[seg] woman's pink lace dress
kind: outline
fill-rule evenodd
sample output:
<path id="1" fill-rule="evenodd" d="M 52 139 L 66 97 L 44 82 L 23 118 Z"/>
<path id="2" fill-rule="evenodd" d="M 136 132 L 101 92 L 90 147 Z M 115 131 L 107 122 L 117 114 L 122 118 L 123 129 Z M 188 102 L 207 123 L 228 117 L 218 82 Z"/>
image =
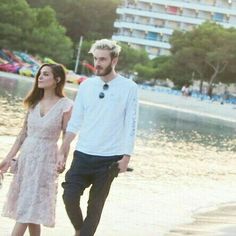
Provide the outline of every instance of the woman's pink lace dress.
<path id="1" fill-rule="evenodd" d="M 36 105 L 34 109 L 30 110 L 27 121 L 27 136 L 22 145 L 20 151 L 18 158 L 18 169 L 16 174 L 15 174 L 8 193 L 7 201 L 3 209 L 2 215 L 8 217 L 12 218 L 21 223 L 27 223 L 42 224 L 49 227 L 53 227 L 55 224 L 55 209 L 57 189 L 57 181 L 56 164 L 58 148 L 57 144 L 62 128 L 62 123 L 63 113 L 70 110 L 72 106 L 72 101 L 67 98 L 62 98 L 43 116 L 40 115 L 40 104 Z"/>

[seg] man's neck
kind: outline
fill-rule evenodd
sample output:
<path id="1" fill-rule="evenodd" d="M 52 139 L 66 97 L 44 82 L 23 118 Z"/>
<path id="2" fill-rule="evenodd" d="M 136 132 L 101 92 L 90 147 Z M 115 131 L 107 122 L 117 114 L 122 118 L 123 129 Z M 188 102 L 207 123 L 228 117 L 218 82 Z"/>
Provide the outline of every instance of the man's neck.
<path id="1" fill-rule="evenodd" d="M 117 75 L 118 74 L 114 71 L 111 72 L 111 73 L 105 76 L 101 76 L 101 79 L 106 83 L 107 83 L 113 80 L 113 78 L 114 80 Z"/>

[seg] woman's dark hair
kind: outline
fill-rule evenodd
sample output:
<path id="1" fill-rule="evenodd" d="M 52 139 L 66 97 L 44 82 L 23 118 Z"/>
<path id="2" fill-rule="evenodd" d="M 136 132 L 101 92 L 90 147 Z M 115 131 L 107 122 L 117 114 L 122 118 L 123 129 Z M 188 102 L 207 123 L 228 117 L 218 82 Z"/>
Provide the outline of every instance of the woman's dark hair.
<path id="1" fill-rule="evenodd" d="M 65 72 L 62 66 L 58 64 L 43 64 L 39 69 L 36 75 L 35 80 L 34 86 L 33 88 L 24 100 L 24 104 L 28 109 L 30 108 L 34 108 L 37 103 L 43 98 L 44 94 L 44 89 L 42 88 L 38 88 L 38 79 L 40 75 L 41 71 L 42 68 L 46 66 L 50 67 L 51 68 L 55 81 L 59 76 L 60 80 L 56 85 L 55 92 L 56 96 L 60 97 L 64 97 L 65 96 L 63 91 L 66 80 L 66 77 Z"/>

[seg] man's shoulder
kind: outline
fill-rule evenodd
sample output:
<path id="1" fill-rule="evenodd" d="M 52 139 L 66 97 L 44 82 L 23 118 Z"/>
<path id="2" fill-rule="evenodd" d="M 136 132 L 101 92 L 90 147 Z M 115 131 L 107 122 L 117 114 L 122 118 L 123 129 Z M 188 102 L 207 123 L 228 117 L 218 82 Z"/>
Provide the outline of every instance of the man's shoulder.
<path id="1" fill-rule="evenodd" d="M 137 84 L 131 79 L 129 79 L 126 77 L 122 75 L 119 75 L 119 79 L 121 82 L 122 83 L 126 86 L 132 88 L 137 88 Z"/>
<path id="2" fill-rule="evenodd" d="M 79 87 L 84 88 L 89 87 L 87 86 L 91 86 L 91 84 L 93 84 L 97 82 L 97 77 L 93 76 L 92 77 L 88 77 L 88 79 L 87 79 L 80 84 Z"/>

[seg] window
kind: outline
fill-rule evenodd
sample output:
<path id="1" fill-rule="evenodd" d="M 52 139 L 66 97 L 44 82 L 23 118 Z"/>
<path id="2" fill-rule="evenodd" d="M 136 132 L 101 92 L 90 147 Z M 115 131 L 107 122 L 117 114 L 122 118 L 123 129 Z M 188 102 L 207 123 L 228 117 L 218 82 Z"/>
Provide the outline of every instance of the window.
<path id="1" fill-rule="evenodd" d="M 215 21 L 219 22 L 223 22 L 224 16 L 222 13 L 214 13 L 212 19 Z"/>
<path id="2" fill-rule="evenodd" d="M 208 5 L 214 5 L 215 4 L 215 0 L 206 0 L 202 1 L 202 2 Z"/>
<path id="3" fill-rule="evenodd" d="M 160 34 L 153 32 L 148 32 L 147 35 L 147 39 L 151 40 L 155 40 L 159 41 L 161 38 Z"/>
<path id="4" fill-rule="evenodd" d="M 167 6 L 166 8 L 166 12 L 171 14 L 175 14 L 175 15 L 179 13 L 179 8 L 177 7 L 171 6 Z"/>

